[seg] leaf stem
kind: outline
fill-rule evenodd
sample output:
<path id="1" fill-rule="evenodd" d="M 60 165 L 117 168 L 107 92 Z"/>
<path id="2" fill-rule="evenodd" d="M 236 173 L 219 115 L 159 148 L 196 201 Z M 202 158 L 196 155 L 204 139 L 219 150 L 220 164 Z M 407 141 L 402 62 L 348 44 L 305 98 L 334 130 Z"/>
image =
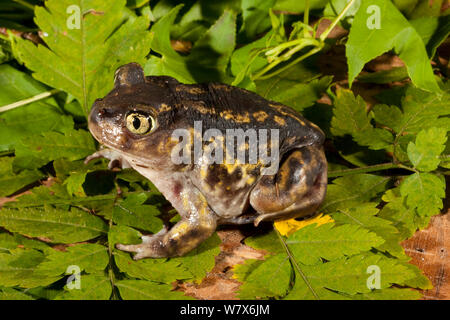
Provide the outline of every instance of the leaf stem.
<path id="1" fill-rule="evenodd" d="M 321 299 L 319 297 L 311 285 L 308 279 L 301 269 L 300 268 L 290 250 L 288 246 L 280 234 L 278 230 L 274 227 L 274 229 L 288 256 L 290 260 L 294 267 L 301 276 L 303 280 L 308 287 L 317 301 Z"/>
<path id="2" fill-rule="evenodd" d="M 0 113 L 3 112 L 19 107 L 47 98 L 59 92 L 61 90 L 56 89 L 52 89 L 52 90 L 44 92 L 29 98 L 22 100 L 0 107 Z"/>
<path id="3" fill-rule="evenodd" d="M 327 28 L 320 36 L 320 40 L 323 42 L 327 38 L 329 34 L 334 28 L 341 19 L 343 18 L 347 11 L 348 11 L 355 1 L 356 0 L 350 0 L 344 8 L 340 13 Z"/>
<path id="4" fill-rule="evenodd" d="M 306 0 L 304 14 L 304 23 L 305 25 L 309 25 L 309 14 L 310 4 L 310 0 Z M 307 38 L 309 36 L 307 28 L 304 28 L 304 37 Z"/>
<path id="5" fill-rule="evenodd" d="M 415 169 L 401 164 L 389 163 L 382 163 L 384 164 L 380 164 L 369 166 L 363 167 L 350 169 L 346 169 L 333 171 L 328 172 L 328 177 L 330 178 L 349 175 L 353 174 L 364 173 L 393 169 L 399 169 L 399 168 L 407 170 L 414 172 L 418 172 Z"/>
<path id="6" fill-rule="evenodd" d="M 111 214 L 111 217 L 109 221 L 108 230 L 108 253 L 109 257 L 108 264 L 108 274 L 110 281 L 112 289 L 112 295 L 111 299 L 113 300 L 117 300 L 118 299 L 116 290 L 117 290 L 115 283 L 114 264 L 113 249 L 113 244 L 110 242 L 109 233 L 111 231 L 113 224 L 114 207 L 116 206 L 118 200 L 121 196 L 122 195 L 119 191 L 120 189 L 116 180 L 114 180 L 114 183 L 117 191 L 115 196 Z"/>
<path id="7" fill-rule="evenodd" d="M 301 39 L 301 41 L 297 40 L 291 41 L 290 43 L 300 43 L 268 65 L 262 70 L 255 75 L 256 76 L 251 77 L 253 81 L 259 79 L 261 80 L 269 78 L 281 72 L 295 64 L 303 60 L 319 51 L 322 47 L 321 43 L 316 40 L 312 39 Z M 266 73 L 282 62 L 289 60 L 292 55 L 301 50 L 307 46 L 315 46 L 315 48 L 299 57 L 295 60 L 287 65 L 271 73 L 266 75 Z M 285 43 L 279 46 L 284 46 L 289 43 Z M 271 50 L 275 50 L 277 48 Z"/>
<path id="8" fill-rule="evenodd" d="M 4 151 L 1 151 L 0 153 L 0 157 L 7 156 L 14 154 L 14 151 L 12 150 L 8 150 Z"/>
<path id="9" fill-rule="evenodd" d="M 15 2 L 22 5 L 23 6 L 33 11 L 34 11 L 34 5 L 32 5 L 26 2 L 27 1 L 19 0 L 12 0 Z"/>
<path id="10" fill-rule="evenodd" d="M 296 64 L 312 55 L 316 53 L 322 49 L 322 46 L 319 46 L 306 53 L 298 58 L 292 62 L 286 65 L 267 75 L 261 76 L 260 75 L 259 79 L 262 80 L 269 78 L 278 74 L 282 72 Z"/>

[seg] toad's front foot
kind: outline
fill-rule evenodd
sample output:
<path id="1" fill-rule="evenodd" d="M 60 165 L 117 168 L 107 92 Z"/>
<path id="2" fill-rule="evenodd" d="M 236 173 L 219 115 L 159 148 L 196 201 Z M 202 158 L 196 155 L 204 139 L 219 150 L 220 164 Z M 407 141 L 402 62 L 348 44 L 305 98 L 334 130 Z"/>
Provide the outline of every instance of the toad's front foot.
<path id="1" fill-rule="evenodd" d="M 86 164 L 94 159 L 103 158 L 110 160 L 108 167 L 109 169 L 118 168 L 126 169 L 127 168 L 131 168 L 131 166 L 127 160 L 121 155 L 118 152 L 111 149 L 102 149 L 85 158 L 87 159 L 85 159 L 84 163 Z"/>

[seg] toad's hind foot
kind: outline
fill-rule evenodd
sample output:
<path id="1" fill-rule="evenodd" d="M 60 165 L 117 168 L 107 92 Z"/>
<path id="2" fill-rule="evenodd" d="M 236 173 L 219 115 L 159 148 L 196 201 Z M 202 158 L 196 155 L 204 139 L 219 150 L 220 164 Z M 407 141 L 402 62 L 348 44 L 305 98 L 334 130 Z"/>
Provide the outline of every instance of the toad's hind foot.
<path id="1" fill-rule="evenodd" d="M 190 219 L 182 219 L 174 226 L 170 230 L 164 229 L 154 235 L 142 237 L 143 242 L 140 244 L 124 245 L 126 244 L 116 244 L 116 248 L 123 251 L 135 253 L 133 259 L 138 260 L 144 258 L 158 258 L 182 256 L 190 251 L 212 235 L 217 225 L 216 219 L 210 214 L 205 216 L 195 216 Z"/>
<path id="2" fill-rule="evenodd" d="M 148 256 L 148 250 L 147 245 L 144 241 L 142 244 L 134 245 L 130 245 L 118 244 L 117 243 L 115 247 L 120 250 L 128 252 L 136 253 L 133 257 L 134 260 L 138 260 L 142 258 L 144 258 Z"/>

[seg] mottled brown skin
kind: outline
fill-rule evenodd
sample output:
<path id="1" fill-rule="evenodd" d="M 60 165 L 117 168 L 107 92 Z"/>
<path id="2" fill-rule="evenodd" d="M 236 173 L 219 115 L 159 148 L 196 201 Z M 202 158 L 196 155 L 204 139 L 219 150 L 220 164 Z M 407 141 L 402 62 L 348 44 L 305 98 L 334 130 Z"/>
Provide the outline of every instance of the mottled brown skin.
<path id="1" fill-rule="evenodd" d="M 167 257 L 184 255 L 210 236 L 219 224 L 229 224 L 258 223 L 263 220 L 275 220 L 306 216 L 314 213 L 324 199 L 327 181 L 327 164 L 323 150 L 324 134 L 319 128 L 288 107 L 278 103 L 269 101 L 251 92 L 232 86 L 214 83 L 190 85 L 182 84 L 170 77 L 160 76 L 145 77 L 139 64 L 132 63 L 118 68 L 115 78 L 115 88 L 105 97 L 96 101 L 92 108 L 89 119 L 89 129 L 96 139 L 108 148 L 100 151 L 89 157 L 87 161 L 99 157 L 105 157 L 113 161 L 118 160 L 122 167 L 132 167 L 153 182 L 179 213 L 182 219 L 169 230 L 163 229 L 157 234 L 143 237 L 143 243 L 136 245 L 117 244 L 118 249 L 136 253 L 134 259 L 149 257 Z M 174 129 L 184 128 L 193 132 L 194 121 L 201 121 L 203 133 L 209 128 L 216 128 L 223 132 L 227 129 L 279 129 L 280 164 L 277 173 L 272 175 L 263 175 L 260 170 L 264 168 L 263 163 L 249 164 L 173 164 L 170 154 L 177 142 L 170 138 Z M 156 121 L 156 129 L 147 134 L 136 134 L 127 129 L 126 116 L 135 111 L 153 117 Z"/>

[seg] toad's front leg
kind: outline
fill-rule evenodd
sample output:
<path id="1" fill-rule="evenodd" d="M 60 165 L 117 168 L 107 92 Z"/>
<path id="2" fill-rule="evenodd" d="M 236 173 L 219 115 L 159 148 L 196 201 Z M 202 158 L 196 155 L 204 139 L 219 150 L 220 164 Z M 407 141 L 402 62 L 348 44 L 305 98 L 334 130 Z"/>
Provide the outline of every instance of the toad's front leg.
<path id="1" fill-rule="evenodd" d="M 131 168 L 131 166 L 128 162 L 121 154 L 116 151 L 112 150 L 113 149 L 104 148 L 92 154 L 85 159 L 84 163 L 86 164 L 94 159 L 103 158 L 110 160 L 108 167 L 110 169 L 117 167 L 122 169 Z"/>
<path id="2" fill-rule="evenodd" d="M 136 253 L 133 258 L 135 260 L 151 257 L 156 258 L 182 256 L 196 247 L 202 242 L 211 236 L 215 230 L 217 225 L 217 217 L 214 212 L 210 209 L 205 198 L 197 191 L 187 193 L 183 193 L 179 196 L 183 197 L 184 207 L 188 213 L 180 215 L 184 217 L 174 226 L 169 230 L 163 230 L 152 236 L 143 236 L 143 240 L 142 244 L 132 245 L 116 244 L 116 248 L 124 251 Z"/>

